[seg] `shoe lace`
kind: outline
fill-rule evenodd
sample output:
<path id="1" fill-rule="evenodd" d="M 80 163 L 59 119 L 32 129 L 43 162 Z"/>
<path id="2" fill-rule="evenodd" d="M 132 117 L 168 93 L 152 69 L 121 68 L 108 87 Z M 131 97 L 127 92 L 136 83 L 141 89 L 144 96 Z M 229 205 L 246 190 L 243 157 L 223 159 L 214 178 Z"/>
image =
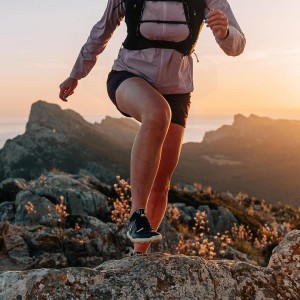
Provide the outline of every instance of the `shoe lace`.
<path id="1" fill-rule="evenodd" d="M 137 219 L 138 227 L 142 228 L 140 227 L 142 227 L 146 230 L 150 230 L 149 231 L 153 230 L 153 229 L 150 224 L 147 217 L 145 216 L 141 216 L 141 217 Z"/>

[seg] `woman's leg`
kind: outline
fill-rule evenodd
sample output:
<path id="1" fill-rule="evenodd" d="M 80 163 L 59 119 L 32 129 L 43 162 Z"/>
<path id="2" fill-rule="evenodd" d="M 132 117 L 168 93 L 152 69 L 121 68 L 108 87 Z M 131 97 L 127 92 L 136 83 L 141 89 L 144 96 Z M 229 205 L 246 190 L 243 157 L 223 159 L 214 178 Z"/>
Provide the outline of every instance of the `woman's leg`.
<path id="1" fill-rule="evenodd" d="M 179 158 L 181 150 L 182 142 L 185 129 L 183 126 L 173 123 L 171 123 L 166 137 L 163 146 L 161 158 L 159 167 L 151 192 L 147 206 L 147 215 L 150 222 L 154 229 L 157 230 L 164 216 L 166 210 L 168 198 L 168 193 L 170 185 L 172 175 L 177 165 Z M 134 250 L 140 252 L 147 252 L 150 243 L 134 243 Z"/>
<path id="2" fill-rule="evenodd" d="M 146 209 L 147 203 L 153 183 L 157 173 L 161 157 L 162 147 L 164 141 L 170 125 L 171 115 L 171 111 L 168 103 L 162 95 L 158 92 L 147 82 L 143 79 L 138 77 L 133 77 L 125 80 L 118 88 L 116 92 L 116 100 L 118 108 L 123 112 L 130 115 L 142 123 L 134 142 L 131 155 L 131 164 L 130 177 L 132 200 L 131 215 L 139 208 Z"/>

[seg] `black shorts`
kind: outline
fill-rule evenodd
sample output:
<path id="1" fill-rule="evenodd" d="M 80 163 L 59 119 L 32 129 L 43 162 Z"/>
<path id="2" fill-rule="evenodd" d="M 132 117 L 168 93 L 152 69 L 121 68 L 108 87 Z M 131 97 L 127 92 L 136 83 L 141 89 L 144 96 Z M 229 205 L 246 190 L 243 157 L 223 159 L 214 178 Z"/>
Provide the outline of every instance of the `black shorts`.
<path id="1" fill-rule="evenodd" d="M 175 123 L 180 125 L 186 128 L 186 123 L 188 116 L 191 100 L 190 102 L 191 93 L 185 93 L 183 94 L 164 94 L 162 95 L 166 100 L 169 104 L 172 114 L 171 123 Z M 131 77 L 139 77 L 139 76 L 127 71 L 118 71 L 113 70 L 108 74 L 107 83 L 107 90 L 109 97 L 121 114 L 127 117 L 132 117 L 127 114 L 122 112 L 118 107 L 116 101 L 116 91 L 120 84 L 125 80 Z"/>

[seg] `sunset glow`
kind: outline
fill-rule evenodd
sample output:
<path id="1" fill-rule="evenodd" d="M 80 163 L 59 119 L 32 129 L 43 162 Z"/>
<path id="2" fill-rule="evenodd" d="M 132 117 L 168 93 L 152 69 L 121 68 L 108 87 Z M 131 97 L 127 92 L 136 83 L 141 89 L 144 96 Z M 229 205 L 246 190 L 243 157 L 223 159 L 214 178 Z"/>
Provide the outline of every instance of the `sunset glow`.
<path id="1" fill-rule="evenodd" d="M 68 103 L 64 103 L 58 98 L 59 84 L 69 75 L 79 51 L 86 40 L 92 27 L 101 17 L 108 1 L 80 1 L 76 0 L 54 1 L 42 1 L 32 0 L 24 1 L 12 0 L 2 2 L 0 14 L 0 32 L 3 45 L 0 56 L 1 68 L 0 76 L 1 84 L 1 99 L 0 118 L 28 116 L 31 104 L 39 99 L 58 104 L 63 108 L 70 108 L 87 117 L 91 115 L 122 117 L 106 95 L 106 78 L 125 35 L 126 28 L 124 22 L 116 31 L 104 52 L 99 56 L 97 64 L 88 76 L 80 81 L 77 90 Z M 238 113 L 297 118 L 300 114 L 300 47 L 298 13 L 300 9 L 300 1 L 290 0 L 287 5 L 282 5 L 282 1 L 276 0 L 259 1 L 259 0 L 246 1 L 230 0 L 230 5 L 247 39 L 246 51 L 239 57 L 227 57 L 218 46 L 209 28 L 203 28 L 196 50 L 200 63 L 194 62 L 194 80 L 195 90 L 192 97 L 191 115 L 217 115 L 222 114 L 233 115 Z"/>

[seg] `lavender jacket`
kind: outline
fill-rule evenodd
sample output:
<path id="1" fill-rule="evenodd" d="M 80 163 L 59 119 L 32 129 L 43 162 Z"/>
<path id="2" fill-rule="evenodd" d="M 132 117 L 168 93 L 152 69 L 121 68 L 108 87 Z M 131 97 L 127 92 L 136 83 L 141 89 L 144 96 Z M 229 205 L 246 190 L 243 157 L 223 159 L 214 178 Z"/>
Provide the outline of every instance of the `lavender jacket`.
<path id="1" fill-rule="evenodd" d="M 171 49 L 152 48 L 140 50 L 128 50 L 122 47 L 119 51 L 118 56 L 112 67 L 113 70 L 125 70 L 138 75 L 144 78 L 155 88 L 162 94 L 175 94 L 192 92 L 194 88 L 193 85 L 193 59 L 191 55 L 185 57 L 178 51 Z M 86 77 L 97 61 L 97 56 L 102 53 L 110 39 L 114 31 L 120 24 L 124 18 L 125 10 L 125 5 L 119 0 L 109 0 L 103 16 L 93 27 L 87 40 L 81 49 L 70 75 L 72 78 L 79 79 Z M 240 27 L 235 18 L 230 6 L 226 0 L 205 0 L 210 10 L 212 8 L 221 10 L 225 13 L 229 21 L 229 36 L 225 39 L 221 40 L 216 37 L 216 41 L 224 52 L 228 55 L 233 56 L 238 56 L 243 52 L 246 42 L 245 37 Z M 183 24 L 150 23 L 144 22 L 141 26 L 140 30 L 142 35 L 150 39 L 162 39 L 172 41 L 179 41 L 185 39 L 189 33 L 187 26 Z M 185 16 L 182 3 L 167 1 L 147 1 L 143 15 L 143 19 L 178 20 L 185 20 Z"/>

